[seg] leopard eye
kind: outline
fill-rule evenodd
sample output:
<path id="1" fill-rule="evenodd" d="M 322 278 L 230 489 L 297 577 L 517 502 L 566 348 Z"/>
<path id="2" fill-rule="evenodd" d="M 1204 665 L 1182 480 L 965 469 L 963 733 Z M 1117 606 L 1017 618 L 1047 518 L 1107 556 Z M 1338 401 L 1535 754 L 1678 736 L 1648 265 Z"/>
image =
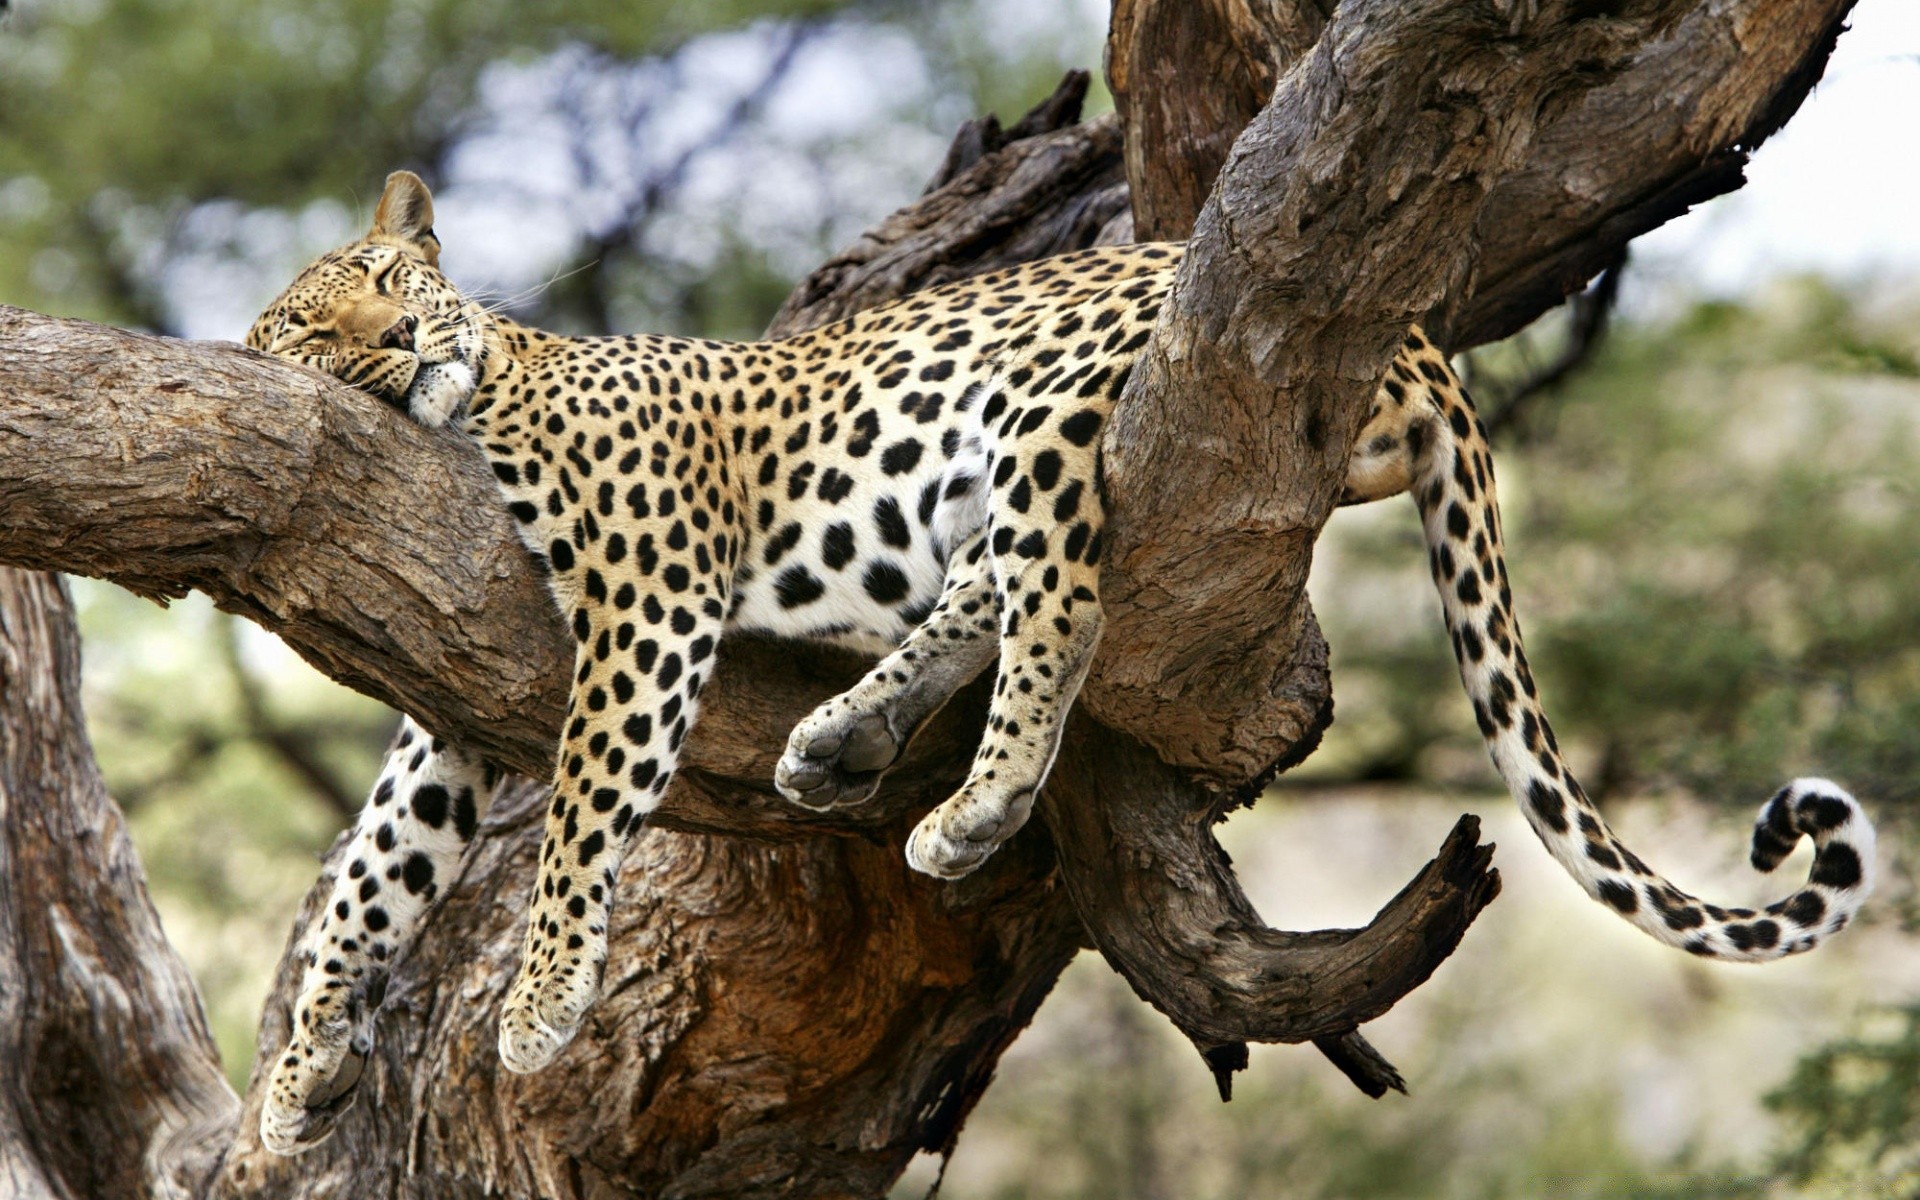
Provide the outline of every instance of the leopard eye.
<path id="1" fill-rule="evenodd" d="M 371 271 L 370 282 L 377 295 L 392 296 L 396 285 L 404 286 L 404 278 L 396 279 L 400 272 L 403 256 L 396 254 L 385 263 Z"/>

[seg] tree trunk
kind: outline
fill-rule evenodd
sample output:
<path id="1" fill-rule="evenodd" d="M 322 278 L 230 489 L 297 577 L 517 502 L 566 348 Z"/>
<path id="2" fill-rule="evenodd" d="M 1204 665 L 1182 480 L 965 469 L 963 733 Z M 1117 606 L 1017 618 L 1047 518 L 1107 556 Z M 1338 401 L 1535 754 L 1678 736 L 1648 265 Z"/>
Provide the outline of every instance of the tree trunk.
<path id="1" fill-rule="evenodd" d="M 76 720 L 71 621 L 51 584 L 17 573 L 0 580 L 0 805 L 1 1050 L 29 1069 L 0 1075 L 0 1183 L 34 1196 L 879 1196 L 917 1150 L 948 1150 L 999 1058 L 1079 947 L 1093 944 L 1192 1039 L 1224 1083 L 1250 1040 L 1311 1041 L 1370 1092 L 1398 1081 L 1353 1030 L 1428 977 L 1498 887 L 1466 824 L 1367 930 L 1287 935 L 1258 920 L 1207 831 L 1216 817 L 1311 749 L 1332 713 L 1324 647 L 1301 587 L 1370 391 L 1409 320 L 1424 319 L 1462 345 L 1521 324 L 1575 288 L 1631 236 L 1738 179 L 1738 164 L 1817 79 L 1846 0 L 1628 0 L 1599 18 L 1551 1 L 1529 22 L 1451 0 L 1348 0 L 1338 10 L 1132 0 L 1119 4 L 1109 55 L 1126 118 L 1076 124 L 1079 80 L 1010 130 L 982 121 L 962 132 L 930 191 L 803 282 L 774 325 L 788 333 L 947 279 L 1141 230 L 1197 231 L 1160 329 L 1107 435 L 1115 546 L 1105 576 L 1110 628 L 1036 821 L 974 877 L 947 886 L 909 874 L 899 850 L 912 820 L 959 783 L 982 724 L 980 686 L 942 712 L 869 807 L 815 815 L 772 794 L 772 764 L 792 722 L 857 676 L 859 663 L 830 651 L 731 639 L 674 791 L 622 870 L 605 995 L 561 1065 L 522 1079 L 498 1068 L 492 1026 L 517 954 L 543 805 L 540 786 L 504 785 L 456 882 L 392 978 L 373 1061 L 333 1139 L 295 1160 L 268 1156 L 257 1142 L 258 1072 L 235 1118 L 189 987 L 158 933 Z M 158 598 L 198 588 L 283 637 L 323 670 L 534 779 L 546 776 L 565 698 L 565 638 L 476 457 L 328 379 L 230 347 L 170 342 L 0 308 L 0 561 L 104 576 Z M 283 1045 L 296 974 L 284 960 L 259 1031 L 264 1055 Z M 1200 32 L 1169 39 L 1189 11 Z"/>
<path id="2" fill-rule="evenodd" d="M 160 928 L 120 812 L 108 796 L 93 759 L 79 703 L 79 640 L 65 588 L 56 576 L 0 567 L 0 1064 L 0 1195 L 25 1200 L 198 1193 L 235 1126 L 239 1105 L 221 1073 L 197 991 Z"/>

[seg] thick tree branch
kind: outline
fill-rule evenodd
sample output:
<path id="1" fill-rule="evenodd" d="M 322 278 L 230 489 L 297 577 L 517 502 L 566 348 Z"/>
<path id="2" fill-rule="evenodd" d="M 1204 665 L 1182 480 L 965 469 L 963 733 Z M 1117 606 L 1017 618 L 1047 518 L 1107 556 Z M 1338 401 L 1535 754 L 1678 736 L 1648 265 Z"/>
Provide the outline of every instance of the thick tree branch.
<path id="1" fill-rule="evenodd" d="M 1614 5 L 1600 18 L 1575 5 L 1549 3 L 1516 38 L 1489 6 L 1434 3 L 1343 3 L 1310 54 L 1285 75 L 1276 96 L 1239 141 L 1198 224 L 1166 315 L 1117 412 L 1108 441 L 1108 473 L 1116 515 L 1106 587 L 1112 620 L 1085 701 L 1098 716 L 1223 787 L 1247 787 L 1287 752 L 1311 719 L 1297 692 L 1302 648 L 1314 637 L 1302 591 L 1311 545 L 1332 504 L 1370 392 L 1410 321 L 1471 314 L 1474 279 L 1489 277 L 1474 232 L 1502 218 L 1525 230 L 1534 217 L 1499 208 L 1511 179 L 1531 177 L 1543 139 L 1605 87 L 1637 79 L 1648 52 L 1682 38 L 1708 56 L 1725 39 L 1756 32 L 1762 16 L 1806 16 L 1813 0 L 1755 0 L 1700 6 L 1681 0 Z M 1643 145 L 1616 130 L 1583 149 L 1590 174 L 1603 157 L 1610 190 L 1582 192 L 1576 213 L 1591 226 L 1640 206 L 1680 151 L 1666 144 Z M 1808 85 L 1805 47 L 1767 59 L 1789 79 L 1741 75 L 1746 93 L 1684 70 L 1671 73 L 1664 111 L 1713 102 L 1718 111 Z M 1517 237 L 1502 244 L 1548 265 L 1565 259 L 1561 242 Z M 1541 213 L 1541 225 L 1561 237 L 1574 210 Z M 1531 277 L 1524 263 L 1508 262 L 1499 278 Z M 1250 463 L 1290 463 L 1286 472 L 1247 470 Z"/>
<path id="2" fill-rule="evenodd" d="M 1140 240 L 1185 240 L 1236 138 L 1271 97 L 1280 74 L 1316 42 L 1334 5 L 1328 0 L 1282 3 L 1269 0 L 1115 0 L 1107 45 L 1107 77 L 1117 111 L 1127 131 L 1126 166 L 1136 232 Z"/>
<path id="3" fill-rule="evenodd" d="M 1573 105 L 1540 113 L 1540 129 L 1520 162 L 1504 174 L 1470 237 L 1476 264 L 1471 284 L 1423 319 L 1429 333 L 1454 351 L 1509 336 L 1580 289 L 1637 236 L 1709 198 L 1740 187 L 1747 157 L 1794 112 L 1817 81 L 1854 0 L 1723 0 L 1692 6 L 1671 30 L 1650 40 L 1615 77 L 1590 88 Z M 1127 170 L 1135 219 L 1143 237 L 1186 237 L 1235 136 L 1267 100 L 1276 82 L 1318 37 L 1333 6 L 1320 0 L 1124 0 L 1117 4 L 1107 53 L 1109 83 L 1128 132 Z M 1566 59 L 1568 84 L 1587 89 L 1586 64 Z"/>
<path id="4" fill-rule="evenodd" d="M 1351 1033 L 1422 983 L 1450 955 L 1473 918 L 1499 893 L 1499 875 L 1489 868 L 1492 848 L 1477 844 L 1478 821 L 1464 816 L 1439 853 L 1365 929 L 1295 934 L 1267 927 L 1247 899 L 1211 832 L 1223 799 L 1200 788 L 1134 741 L 1085 719 L 1074 721 L 1041 808 L 1063 862 L 1062 876 L 1095 944 L 1142 996 L 1168 1015 L 1222 1077 L 1245 1064 L 1244 1042 L 1314 1042 L 1372 1096 L 1401 1086 L 1397 1073 Z"/>

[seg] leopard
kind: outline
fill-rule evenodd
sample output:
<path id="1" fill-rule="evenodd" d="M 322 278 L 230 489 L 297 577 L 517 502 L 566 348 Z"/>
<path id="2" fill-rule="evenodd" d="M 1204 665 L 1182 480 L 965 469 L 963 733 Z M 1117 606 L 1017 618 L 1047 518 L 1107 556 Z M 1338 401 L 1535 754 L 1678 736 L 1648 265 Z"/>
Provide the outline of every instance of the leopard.
<path id="1" fill-rule="evenodd" d="M 831 325 L 771 341 L 737 343 L 667 335 L 564 337 L 525 326 L 463 293 L 442 274 L 431 192 L 416 174 L 390 175 L 366 235 L 310 263 L 252 324 L 248 346 L 339 379 L 425 426 L 453 431 L 481 457 L 574 642 L 574 666 L 519 967 L 500 1010 L 497 1052 L 509 1072 L 537 1072 L 563 1052 L 598 996 L 617 869 L 628 844 L 667 792 L 725 635 L 744 632 L 841 645 L 878 660 L 852 688 L 822 703 L 792 730 L 772 780 L 787 801 L 820 811 L 869 801 L 915 734 L 957 691 L 993 667 L 986 723 L 963 784 L 915 825 L 904 847 L 910 868 L 945 881 L 972 873 L 1029 819 L 1099 640 L 1106 520 L 1102 436 L 1180 271 L 1185 246 L 1168 243 L 1088 248 L 933 286 Z M 1874 828 L 1853 796 L 1824 778 L 1796 778 L 1765 803 L 1751 838 L 1751 862 L 1769 872 L 1805 837 L 1815 848 L 1805 884 L 1765 909 L 1707 903 L 1680 889 L 1626 847 L 1576 778 L 1546 716 L 1515 617 L 1487 432 L 1448 357 L 1412 325 L 1379 383 L 1349 459 L 1341 505 L 1413 495 L 1457 668 L 1494 767 L 1539 839 L 1586 893 L 1645 933 L 1704 958 L 1760 962 L 1810 950 L 1851 922 L 1872 885 Z M 289 1045 L 273 1065 L 261 1116 L 262 1142 L 275 1153 L 295 1154 L 328 1135 L 357 1088 L 389 976 L 474 840 L 497 776 L 488 762 L 406 718 L 352 832 L 322 913 L 306 933 Z"/>

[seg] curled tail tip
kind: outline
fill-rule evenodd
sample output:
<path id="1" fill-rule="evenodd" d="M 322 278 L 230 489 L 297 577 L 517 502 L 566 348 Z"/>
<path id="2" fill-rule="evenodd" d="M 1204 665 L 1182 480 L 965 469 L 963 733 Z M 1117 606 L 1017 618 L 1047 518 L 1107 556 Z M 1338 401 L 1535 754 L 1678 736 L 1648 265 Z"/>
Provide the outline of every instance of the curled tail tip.
<path id="1" fill-rule="evenodd" d="M 1781 789 L 1762 807 L 1753 832 L 1750 860 L 1756 869 L 1768 873 L 1777 868 L 1803 836 L 1814 839 L 1817 855 L 1812 881 L 1843 890 L 1864 885 L 1874 843 L 1874 830 L 1862 807 L 1847 790 L 1830 780 L 1818 777 L 1801 777 Z M 1844 882 L 1849 873 L 1861 876 L 1857 883 Z M 1844 868 L 1851 855 L 1853 871 Z M 1823 867 L 1822 856 L 1831 859 Z M 1823 872 L 1832 878 L 1821 879 Z"/>
<path id="2" fill-rule="evenodd" d="M 1809 950 L 1848 925 L 1872 889 L 1875 831 L 1861 806 L 1847 790 L 1825 778 L 1807 777 L 1794 780 L 1772 797 L 1762 809 L 1753 834 L 1752 863 L 1763 872 L 1775 870 L 1803 836 L 1814 841 L 1815 856 L 1806 884 L 1785 900 L 1766 906 L 1768 936 L 1755 946 L 1729 928 L 1721 932 L 1731 944 L 1716 955 L 1753 962 Z M 1758 925 L 1749 925 L 1740 932 L 1748 934 Z M 1776 942 L 1771 934 L 1777 927 L 1781 935 Z"/>

